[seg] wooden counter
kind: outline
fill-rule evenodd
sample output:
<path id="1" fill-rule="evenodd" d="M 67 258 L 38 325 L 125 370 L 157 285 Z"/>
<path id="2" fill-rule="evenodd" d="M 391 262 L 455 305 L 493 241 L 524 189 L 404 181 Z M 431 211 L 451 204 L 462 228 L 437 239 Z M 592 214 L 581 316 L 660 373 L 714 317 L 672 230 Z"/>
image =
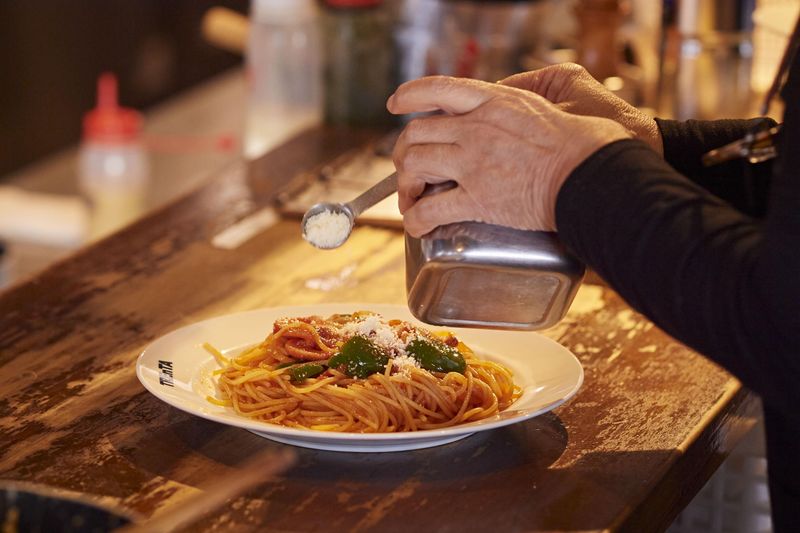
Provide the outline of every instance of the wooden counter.
<path id="1" fill-rule="evenodd" d="M 211 246 L 212 237 L 258 209 L 284 179 L 313 169 L 366 139 L 321 129 L 308 132 L 261 160 L 256 194 L 244 168 L 236 165 L 200 190 L 0 295 L 0 478 L 30 481 L 89 494 L 147 516 L 168 512 L 219 474 L 224 474 L 259 450 L 284 446 L 248 433 L 187 415 L 150 396 L 137 381 L 134 370 L 137 355 L 150 341 L 176 328 L 215 315 L 268 306 L 346 301 L 404 304 L 404 241 L 398 231 L 362 227 L 341 250 L 316 252 L 300 239 L 297 220 L 282 220 L 231 250 Z M 550 414 L 436 448 L 402 453 L 368 454 L 326 452 L 297 448 L 298 464 L 279 479 L 257 488 L 191 528 L 292 531 L 583 531 L 606 530 L 648 531 L 665 529 L 698 490 L 751 423 L 752 397 L 729 374 L 680 345 L 629 308 L 614 292 L 599 285 L 584 284 L 566 320 L 544 333 L 574 351 L 586 371 L 584 386 L 573 399 Z"/>

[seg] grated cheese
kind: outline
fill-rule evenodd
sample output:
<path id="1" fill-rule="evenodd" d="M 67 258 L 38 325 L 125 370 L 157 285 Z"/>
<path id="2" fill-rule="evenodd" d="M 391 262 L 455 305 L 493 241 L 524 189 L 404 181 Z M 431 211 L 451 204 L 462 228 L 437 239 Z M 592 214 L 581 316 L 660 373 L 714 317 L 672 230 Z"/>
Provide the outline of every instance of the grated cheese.
<path id="1" fill-rule="evenodd" d="M 407 355 L 399 355 L 392 360 L 393 366 L 397 373 L 402 374 L 406 376 L 410 375 L 409 369 L 413 367 L 416 368 L 421 368 L 420 363 L 414 357 Z"/>
<path id="2" fill-rule="evenodd" d="M 339 212 L 335 212 L 326 209 L 326 210 L 309 217 L 305 224 L 303 237 L 313 245 L 319 248 L 334 248 L 339 246 L 346 240 L 350 233 L 351 229 L 350 219 L 345 213 Z"/>
<path id="3" fill-rule="evenodd" d="M 406 343 L 401 340 L 394 329 L 388 323 L 385 319 L 378 315 L 367 315 L 362 320 L 349 323 L 340 328 L 340 332 L 346 336 L 361 335 L 368 338 L 377 345 L 395 354 L 402 355 L 406 354 L 405 348 Z"/>

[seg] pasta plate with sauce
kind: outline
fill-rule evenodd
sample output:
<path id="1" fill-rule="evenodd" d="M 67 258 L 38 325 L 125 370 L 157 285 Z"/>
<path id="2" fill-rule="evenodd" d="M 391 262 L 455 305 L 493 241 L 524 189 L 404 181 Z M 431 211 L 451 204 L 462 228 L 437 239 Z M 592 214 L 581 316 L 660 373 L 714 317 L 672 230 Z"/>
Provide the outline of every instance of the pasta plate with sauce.
<path id="1" fill-rule="evenodd" d="M 139 356 L 136 369 L 138 378 L 147 390 L 169 405 L 205 419 L 248 430 L 272 440 L 300 446 L 337 451 L 380 452 L 408 450 L 446 444 L 472 434 L 525 421 L 557 407 L 576 393 L 583 381 L 583 371 L 576 357 L 556 342 L 536 333 L 455 328 L 448 332 L 436 331 L 418 322 L 404 306 L 340 303 L 266 308 L 210 318 L 172 331 L 153 342 Z M 464 362 L 464 373 L 443 367 L 429 371 L 414 357 L 409 357 L 409 343 L 415 339 L 454 349 Z M 377 353 L 379 372 L 369 373 L 364 377 L 346 375 L 372 363 L 361 358 L 371 345 L 357 346 L 332 361 L 352 338 L 363 338 L 385 346 L 392 341 L 383 326 L 394 327 L 405 354 L 399 350 Z M 323 409 L 313 403 L 297 418 L 288 404 L 300 403 L 293 394 L 304 394 L 303 388 L 322 388 L 334 382 L 338 383 L 333 405 Z M 236 396 L 240 413 L 221 381 L 237 382 L 229 390 L 235 394 L 254 386 L 252 371 L 282 390 L 279 375 L 289 393 Z M 406 414 L 400 401 L 388 399 L 399 389 L 413 389 L 408 397 L 422 409 Z M 278 338 L 286 337 L 282 343 L 274 343 L 269 355 L 261 351 L 267 338 L 290 325 Z M 439 386 L 449 402 L 438 402 L 433 392 L 422 392 L 425 386 Z M 334 315 L 339 332 L 319 330 L 323 322 Z M 383 320 L 375 329 L 365 320 L 375 313 L 398 321 Z M 311 328 L 287 321 L 287 317 L 320 322 Z M 442 360 L 442 353 L 420 355 L 442 364 L 460 365 Z M 364 394 L 347 392 L 353 385 L 369 389 Z M 492 374 L 490 379 L 477 378 L 478 369 Z M 328 352 L 320 347 L 310 329 L 315 330 Z M 498 403 L 485 391 L 487 383 Z M 272 400 L 284 408 L 269 407 Z M 395 381 L 390 388 L 383 388 L 387 381 Z M 209 353 L 207 346 L 215 347 L 216 354 Z M 471 375 L 473 389 L 467 393 Z M 372 313 L 357 313 L 366 308 Z"/>
<path id="2" fill-rule="evenodd" d="M 358 311 L 351 314 L 334 314 L 327 318 L 315 316 L 281 318 L 274 323 L 272 331 L 264 341 L 229 359 L 211 345 L 204 345 L 215 357 L 222 368 L 217 371 L 221 398 L 209 397 L 209 402 L 233 408 L 240 415 L 270 423 L 309 430 L 364 432 L 389 432 L 439 429 L 490 417 L 508 408 L 521 394 L 521 389 L 514 384 L 512 371 L 498 363 L 478 358 L 470 348 L 450 332 L 434 332 L 399 319 L 388 319 L 369 311 Z"/>

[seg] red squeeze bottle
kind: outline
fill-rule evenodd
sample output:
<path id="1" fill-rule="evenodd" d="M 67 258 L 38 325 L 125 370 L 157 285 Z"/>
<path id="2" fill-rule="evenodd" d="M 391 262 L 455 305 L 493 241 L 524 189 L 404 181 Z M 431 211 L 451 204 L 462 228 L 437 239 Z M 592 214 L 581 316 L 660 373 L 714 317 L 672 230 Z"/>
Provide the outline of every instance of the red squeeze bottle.
<path id="1" fill-rule="evenodd" d="M 85 114 L 83 121 L 83 137 L 80 149 L 78 166 L 79 184 L 92 208 L 90 228 L 90 238 L 101 237 L 125 225 L 143 214 L 149 181 L 149 165 L 146 151 L 141 139 L 143 122 L 141 114 L 135 110 L 118 106 L 117 81 L 113 73 L 104 73 L 98 78 L 96 107 Z"/>

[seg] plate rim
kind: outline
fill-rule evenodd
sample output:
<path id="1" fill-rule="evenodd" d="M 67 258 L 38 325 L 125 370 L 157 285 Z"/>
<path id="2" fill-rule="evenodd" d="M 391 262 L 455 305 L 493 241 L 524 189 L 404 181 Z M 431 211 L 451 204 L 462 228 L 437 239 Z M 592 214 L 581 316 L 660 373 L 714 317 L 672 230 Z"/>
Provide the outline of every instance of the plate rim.
<path id="1" fill-rule="evenodd" d="M 485 431 L 523 422 L 557 408 L 575 396 L 583 384 L 585 373 L 582 365 L 574 353 L 554 340 L 535 332 L 492 330 L 475 330 L 499 333 L 534 335 L 555 346 L 571 359 L 577 369 L 577 378 L 571 389 L 559 399 L 514 417 L 480 420 L 443 428 L 401 432 L 368 433 L 348 432 L 328 432 L 288 427 L 251 419 L 231 413 L 218 414 L 191 409 L 189 405 L 180 404 L 155 387 L 151 380 L 143 375 L 143 361 L 148 354 L 161 341 L 182 331 L 198 327 L 223 318 L 234 318 L 238 316 L 271 312 L 282 309 L 342 308 L 347 307 L 369 310 L 376 307 L 396 309 L 408 315 L 412 321 L 430 328 L 441 328 L 425 324 L 413 317 L 406 306 L 394 304 L 354 302 L 321 302 L 323 303 L 264 307 L 212 316 L 174 329 L 150 341 L 140 352 L 136 361 L 136 375 L 143 387 L 156 398 L 170 406 L 192 415 L 211 421 L 261 434 L 274 433 L 277 437 L 313 442 L 333 440 L 344 444 L 349 441 L 354 446 L 382 443 L 423 440 L 447 439 L 461 435 Z M 463 330 L 468 328 L 442 328 L 452 330 Z M 268 434 L 259 436 L 269 438 Z"/>

